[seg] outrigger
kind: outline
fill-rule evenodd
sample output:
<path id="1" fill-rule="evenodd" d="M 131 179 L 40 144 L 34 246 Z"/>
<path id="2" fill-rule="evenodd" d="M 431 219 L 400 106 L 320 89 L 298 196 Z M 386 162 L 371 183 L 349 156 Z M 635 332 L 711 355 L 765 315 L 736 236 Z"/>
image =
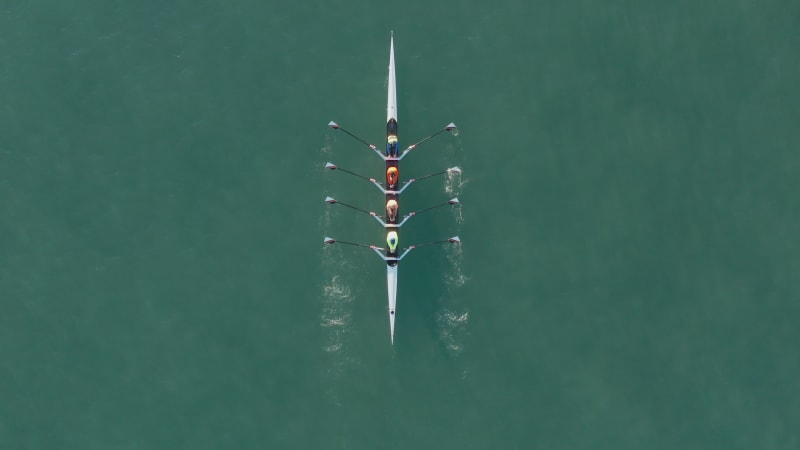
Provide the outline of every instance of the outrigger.
<path id="1" fill-rule="evenodd" d="M 326 197 L 325 202 L 344 206 L 369 215 L 378 221 L 386 230 L 386 248 L 338 240 L 328 237 L 323 238 L 326 244 L 339 243 L 371 249 L 387 263 L 387 288 L 391 343 L 394 336 L 398 278 L 398 264 L 411 250 L 425 246 L 446 243 L 459 244 L 461 239 L 457 236 L 446 239 L 407 247 L 401 251 L 398 250 L 399 230 L 410 218 L 422 212 L 449 205 L 459 205 L 459 198 L 452 198 L 446 202 L 417 211 L 411 212 L 401 218 L 399 214 L 399 197 L 412 183 L 436 176 L 447 174 L 461 174 L 460 168 L 452 167 L 445 170 L 418 178 L 413 178 L 401 183 L 400 179 L 399 162 L 411 151 L 421 144 L 446 131 L 456 130 L 456 125 L 452 122 L 440 130 L 399 152 L 395 66 L 393 38 L 393 33 L 390 42 L 390 51 L 387 108 L 386 145 L 385 155 L 374 145 L 369 143 L 332 121 L 327 125 L 335 130 L 340 130 L 367 146 L 386 162 L 385 184 L 337 166 L 329 161 L 324 168 L 331 170 L 339 170 L 372 183 L 385 195 L 386 205 L 386 214 L 383 218 L 374 212 L 365 210 L 339 201 L 331 197 Z"/>

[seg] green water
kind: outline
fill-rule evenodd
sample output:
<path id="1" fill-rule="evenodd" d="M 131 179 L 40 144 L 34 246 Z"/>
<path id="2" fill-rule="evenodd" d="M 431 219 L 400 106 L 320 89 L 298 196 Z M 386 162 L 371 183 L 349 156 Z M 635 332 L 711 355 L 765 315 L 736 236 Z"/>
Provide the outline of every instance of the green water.
<path id="1" fill-rule="evenodd" d="M 800 8 L 796 2 L 516 1 L 454 3 L 411 1 L 392 6 L 373 2 L 57 1 L 0 3 L 0 449 L 788 449 L 800 447 L 800 359 L 798 355 L 800 135 Z M 384 132 L 389 30 L 395 33 L 401 142 L 407 145 L 454 120 L 460 131 L 425 144 L 403 161 L 403 177 L 419 176 L 459 164 L 463 177 L 422 181 L 403 195 L 404 211 L 420 209 L 458 195 L 463 207 L 414 217 L 402 234 L 403 245 L 461 235 L 462 247 L 419 249 L 401 264 L 395 345 L 389 345 L 383 264 L 372 254 L 347 247 L 323 247 L 322 236 L 380 244 L 383 232 L 372 219 L 321 202 L 327 194 L 367 209 L 381 209 L 381 194 L 365 183 L 322 169 L 326 160 L 377 178 L 382 162 L 358 142 L 324 127 L 332 119 L 380 146 Z"/>

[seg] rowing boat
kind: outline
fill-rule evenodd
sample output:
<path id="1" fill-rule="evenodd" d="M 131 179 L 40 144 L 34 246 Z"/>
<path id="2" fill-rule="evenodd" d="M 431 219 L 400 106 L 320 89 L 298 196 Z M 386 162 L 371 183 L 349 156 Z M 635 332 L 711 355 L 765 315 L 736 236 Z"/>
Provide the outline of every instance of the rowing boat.
<path id="1" fill-rule="evenodd" d="M 326 244 L 341 243 L 371 249 L 387 263 L 387 292 L 390 329 L 390 339 L 393 345 L 398 284 L 398 263 L 413 249 L 429 245 L 448 243 L 457 244 L 461 242 L 458 236 L 424 244 L 412 245 L 400 251 L 398 250 L 399 230 L 410 218 L 424 211 L 432 210 L 442 206 L 459 204 L 458 198 L 452 198 L 446 202 L 409 213 L 401 218 L 399 214 L 399 196 L 414 182 L 440 175 L 460 173 L 460 168 L 454 167 L 418 178 L 411 178 L 401 183 L 400 178 L 400 161 L 411 151 L 421 144 L 446 131 L 456 130 L 455 124 L 451 123 L 429 136 L 404 149 L 401 154 L 398 150 L 398 122 L 394 46 L 392 33 L 390 44 L 387 102 L 386 147 L 385 154 L 374 145 L 369 143 L 332 121 L 327 125 L 334 130 L 340 130 L 369 147 L 385 161 L 386 179 L 384 183 L 342 168 L 330 162 L 326 162 L 325 169 L 338 170 L 370 182 L 384 194 L 386 203 L 386 212 L 385 216 L 341 202 L 331 197 L 326 197 L 325 202 L 329 204 L 338 204 L 369 215 L 378 221 L 386 231 L 387 248 L 338 240 L 328 237 L 323 238 Z"/>

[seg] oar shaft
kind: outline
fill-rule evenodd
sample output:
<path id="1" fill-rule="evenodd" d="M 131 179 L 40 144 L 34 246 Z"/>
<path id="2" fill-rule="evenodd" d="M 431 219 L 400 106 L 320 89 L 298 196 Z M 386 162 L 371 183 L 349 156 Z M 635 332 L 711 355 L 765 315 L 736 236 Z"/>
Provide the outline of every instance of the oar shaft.
<path id="1" fill-rule="evenodd" d="M 357 207 L 352 205 L 347 204 L 336 200 L 336 204 L 338 204 L 352 209 L 369 215 L 373 215 L 375 214 L 371 212 Z"/>
<path id="2" fill-rule="evenodd" d="M 358 136 L 352 133 L 346 129 L 340 126 L 338 126 L 338 130 L 339 129 L 348 135 L 371 148 L 371 149 L 375 149 L 377 147 L 374 145 L 369 143 Z"/>
<path id="3" fill-rule="evenodd" d="M 418 181 L 423 180 L 429 178 L 440 175 L 446 174 L 448 172 L 446 169 L 445 171 L 441 171 L 436 173 L 431 174 L 416 178 L 413 180 Z"/>
<path id="4" fill-rule="evenodd" d="M 442 129 L 423 139 L 418 142 L 407 147 L 407 151 L 413 149 L 419 145 L 433 138 L 446 131 L 447 131 L 447 128 L 443 129 Z"/>
<path id="5" fill-rule="evenodd" d="M 372 249 L 375 246 L 373 246 L 345 241 L 338 240 L 334 241 L 337 243 L 349 245 L 357 247 Z"/>
<path id="6" fill-rule="evenodd" d="M 417 214 L 434 209 L 444 206 L 451 205 L 451 203 L 449 201 L 444 203 L 431 206 L 418 211 L 415 211 L 414 214 Z"/>
<path id="7" fill-rule="evenodd" d="M 343 168 L 339 167 L 337 167 L 337 169 L 346 173 L 365 180 L 368 181 L 372 181 L 372 179 Z"/>
<path id="8" fill-rule="evenodd" d="M 434 245 L 448 243 L 452 242 L 450 240 L 444 239 L 446 240 L 442 240 L 425 243 L 412 246 L 412 248 L 416 248 Z"/>

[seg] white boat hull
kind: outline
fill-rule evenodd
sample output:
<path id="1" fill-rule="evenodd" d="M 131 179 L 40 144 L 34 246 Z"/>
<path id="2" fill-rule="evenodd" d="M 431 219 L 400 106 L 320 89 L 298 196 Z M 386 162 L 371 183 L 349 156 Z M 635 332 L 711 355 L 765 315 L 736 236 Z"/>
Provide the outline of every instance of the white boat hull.
<path id="1" fill-rule="evenodd" d="M 394 330 L 395 328 L 395 315 L 397 294 L 398 278 L 398 265 L 390 266 L 387 265 L 387 279 L 388 301 L 390 328 L 390 338 L 393 345 Z"/>
<path id="2" fill-rule="evenodd" d="M 387 110 L 387 122 L 392 119 L 397 120 L 397 102 L 396 89 L 395 66 L 394 53 L 393 38 L 392 36 L 390 43 L 390 50 L 389 73 L 388 87 Z"/>
<path id="3" fill-rule="evenodd" d="M 372 250 L 387 264 L 387 291 L 390 328 L 390 337 L 392 344 L 395 330 L 399 262 L 412 250 L 418 247 L 444 243 L 459 243 L 457 236 L 444 240 L 409 246 L 403 249 L 398 247 L 399 241 L 398 233 L 401 226 L 418 213 L 447 205 L 459 204 L 458 198 L 453 198 L 447 202 L 410 213 L 400 218 L 400 197 L 404 190 L 416 181 L 443 174 L 460 173 L 460 169 L 455 167 L 415 179 L 411 178 L 401 182 L 399 163 L 412 149 L 444 132 L 456 129 L 455 124 L 451 123 L 444 128 L 400 151 L 398 132 L 398 120 L 394 44 L 392 35 L 390 42 L 390 54 L 388 72 L 386 140 L 385 154 L 381 149 L 348 131 L 332 120 L 327 126 L 335 130 L 340 130 L 370 148 L 385 162 L 386 172 L 386 183 L 340 168 L 344 172 L 370 182 L 376 186 L 385 196 L 387 216 L 339 202 L 331 197 L 326 197 L 325 202 L 329 204 L 339 204 L 371 216 L 383 226 L 386 232 L 386 249 L 376 246 L 336 240 L 328 237 L 323 238 L 326 244 L 340 243 Z M 336 170 L 338 166 L 329 162 L 325 164 L 325 169 Z"/>

